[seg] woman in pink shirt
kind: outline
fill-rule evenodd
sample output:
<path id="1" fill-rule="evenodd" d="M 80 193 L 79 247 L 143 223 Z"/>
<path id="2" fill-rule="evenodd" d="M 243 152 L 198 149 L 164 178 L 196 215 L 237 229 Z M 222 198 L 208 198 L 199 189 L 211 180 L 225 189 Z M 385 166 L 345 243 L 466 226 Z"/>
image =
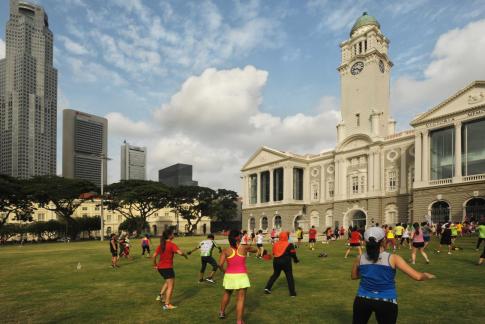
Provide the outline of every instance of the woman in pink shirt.
<path id="1" fill-rule="evenodd" d="M 225 290 L 221 303 L 221 307 L 219 316 L 220 320 L 225 318 L 225 310 L 230 301 L 233 291 L 237 291 L 237 303 L 236 308 L 237 324 L 243 324 L 243 317 L 246 291 L 250 284 L 247 274 L 246 261 L 247 252 L 256 253 L 258 249 L 247 245 L 240 245 L 241 233 L 237 230 L 231 230 L 228 237 L 230 246 L 224 249 L 220 256 L 219 263 L 221 270 L 227 261 L 227 266 L 224 272 L 223 286 Z"/>
<path id="2" fill-rule="evenodd" d="M 412 264 L 415 264 L 416 256 L 416 251 L 418 248 L 420 252 L 423 256 L 428 264 L 429 264 L 429 259 L 425 251 L 424 250 L 425 245 L 423 232 L 420 226 L 417 222 L 413 224 L 414 230 L 411 237 L 412 241 Z"/>

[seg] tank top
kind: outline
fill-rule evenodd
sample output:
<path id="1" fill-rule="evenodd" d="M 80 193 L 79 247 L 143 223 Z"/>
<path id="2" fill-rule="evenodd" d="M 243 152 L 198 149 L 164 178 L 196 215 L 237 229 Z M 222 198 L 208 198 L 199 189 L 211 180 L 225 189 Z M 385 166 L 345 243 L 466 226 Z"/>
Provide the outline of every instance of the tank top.
<path id="1" fill-rule="evenodd" d="M 416 231 L 413 238 L 413 242 L 417 243 L 421 243 L 424 242 L 423 231 L 422 229 L 419 230 L 419 234 L 416 234 Z"/>
<path id="2" fill-rule="evenodd" d="M 391 255 L 387 252 L 381 252 L 378 261 L 375 263 L 367 259 L 367 254 L 363 254 L 360 258 L 359 269 L 361 279 L 357 294 L 357 296 L 366 298 L 389 299 L 393 300 L 397 298 L 397 295 L 395 285 L 395 280 L 396 270 L 392 268 L 389 261 Z"/>
<path id="3" fill-rule="evenodd" d="M 232 248 L 231 247 L 232 252 L 230 256 L 226 258 L 228 264 L 225 272 L 234 274 L 247 273 L 246 262 L 246 256 L 241 256 L 238 252 L 239 245 L 236 249 Z"/>
<path id="4" fill-rule="evenodd" d="M 351 234 L 350 243 L 354 243 L 355 244 L 360 242 L 361 238 L 360 233 L 357 231 L 353 231 Z"/>

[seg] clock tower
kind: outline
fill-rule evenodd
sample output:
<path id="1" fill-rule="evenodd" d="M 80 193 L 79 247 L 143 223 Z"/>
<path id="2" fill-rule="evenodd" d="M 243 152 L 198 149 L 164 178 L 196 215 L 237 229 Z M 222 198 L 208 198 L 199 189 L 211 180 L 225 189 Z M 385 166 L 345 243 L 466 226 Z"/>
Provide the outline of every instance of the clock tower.
<path id="1" fill-rule="evenodd" d="M 339 144 L 350 136 L 358 134 L 365 134 L 376 140 L 394 133 L 395 121 L 390 118 L 389 111 L 390 77 L 390 72 L 393 65 L 388 56 L 388 48 L 390 41 L 382 34 L 378 20 L 364 12 L 352 27 L 349 39 L 341 43 L 341 64 L 338 68 L 341 79 L 341 112 L 342 120 L 337 126 L 337 138 Z"/>

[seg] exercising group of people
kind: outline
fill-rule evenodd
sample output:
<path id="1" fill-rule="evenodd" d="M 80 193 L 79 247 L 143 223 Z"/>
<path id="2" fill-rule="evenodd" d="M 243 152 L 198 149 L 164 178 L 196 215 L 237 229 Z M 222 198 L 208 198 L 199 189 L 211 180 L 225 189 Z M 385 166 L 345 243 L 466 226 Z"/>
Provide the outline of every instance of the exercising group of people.
<path id="1" fill-rule="evenodd" d="M 346 258 L 351 248 L 357 248 L 359 253 L 351 268 L 351 279 L 361 279 L 353 305 L 353 323 L 367 323 L 373 312 L 379 323 L 393 323 L 397 321 L 398 308 L 395 282 L 396 268 L 415 280 L 420 281 L 436 278 L 433 274 L 415 271 L 401 256 L 394 253 L 396 239 L 401 240 L 407 228 L 399 223 L 395 228 L 373 226 L 364 231 L 356 228 L 349 228 L 349 249 L 346 253 Z M 177 308 L 172 303 L 175 275 L 173 264 L 174 255 L 178 254 L 186 258 L 196 250 L 200 250 L 201 260 L 201 268 L 199 274 L 199 282 L 215 283 L 213 278 L 216 271 L 220 270 L 224 275 L 223 283 L 224 291 L 220 304 L 219 319 L 226 318 L 226 310 L 232 296 L 236 294 L 236 313 L 237 323 L 243 323 L 246 292 L 250 285 L 246 262 L 249 253 L 255 253 L 259 258 L 262 254 L 262 244 L 264 236 L 261 231 L 254 237 L 236 230 L 231 230 L 228 234 L 228 248 L 222 248 L 217 245 L 212 234 L 193 249 L 185 253 L 173 242 L 174 236 L 172 229 L 167 229 L 162 234 L 159 245 L 153 256 L 153 264 L 165 281 L 156 299 L 162 302 L 164 311 Z M 273 272 L 264 288 L 264 293 L 271 294 L 273 285 L 283 271 L 285 273 L 290 297 L 296 297 L 295 281 L 293 277 L 292 264 L 299 262 L 296 252 L 303 235 L 296 233 L 297 243 L 290 243 L 290 232 L 282 231 L 272 237 Z M 412 251 L 412 263 L 414 263 L 418 249 L 428 263 L 428 257 L 424 250 L 427 242 L 427 225 L 414 223 L 410 235 L 410 244 Z M 478 228 L 479 236 L 477 250 L 485 239 L 485 223 L 481 223 Z M 212 255 L 214 248 L 220 252 L 219 263 Z M 208 277 L 203 278 L 208 264 L 212 267 Z M 485 250 L 480 257 L 479 264 L 485 261 Z M 314 243 L 314 237 L 309 239 L 309 243 Z M 251 244 L 256 239 L 257 248 Z M 364 253 L 361 245 L 365 246 Z"/>

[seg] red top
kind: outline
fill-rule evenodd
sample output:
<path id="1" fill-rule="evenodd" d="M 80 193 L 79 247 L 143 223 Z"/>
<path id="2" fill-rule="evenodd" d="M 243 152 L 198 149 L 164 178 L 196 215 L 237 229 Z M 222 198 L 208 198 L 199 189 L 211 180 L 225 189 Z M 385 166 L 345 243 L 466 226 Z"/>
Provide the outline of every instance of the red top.
<path id="1" fill-rule="evenodd" d="M 350 243 L 359 243 L 361 239 L 361 234 L 357 231 L 352 231 L 351 234 Z"/>
<path id="2" fill-rule="evenodd" d="M 312 239 L 316 239 L 317 231 L 316 229 L 312 228 L 310 229 L 309 230 L 309 238 Z"/>
<path id="3" fill-rule="evenodd" d="M 154 256 L 160 255 L 160 257 L 159 261 L 157 265 L 157 269 L 168 269 L 173 268 L 173 258 L 175 253 L 179 250 L 178 246 L 169 240 L 167 240 L 165 244 L 165 249 L 163 253 L 161 253 L 161 246 L 159 245 L 156 250 Z"/>

